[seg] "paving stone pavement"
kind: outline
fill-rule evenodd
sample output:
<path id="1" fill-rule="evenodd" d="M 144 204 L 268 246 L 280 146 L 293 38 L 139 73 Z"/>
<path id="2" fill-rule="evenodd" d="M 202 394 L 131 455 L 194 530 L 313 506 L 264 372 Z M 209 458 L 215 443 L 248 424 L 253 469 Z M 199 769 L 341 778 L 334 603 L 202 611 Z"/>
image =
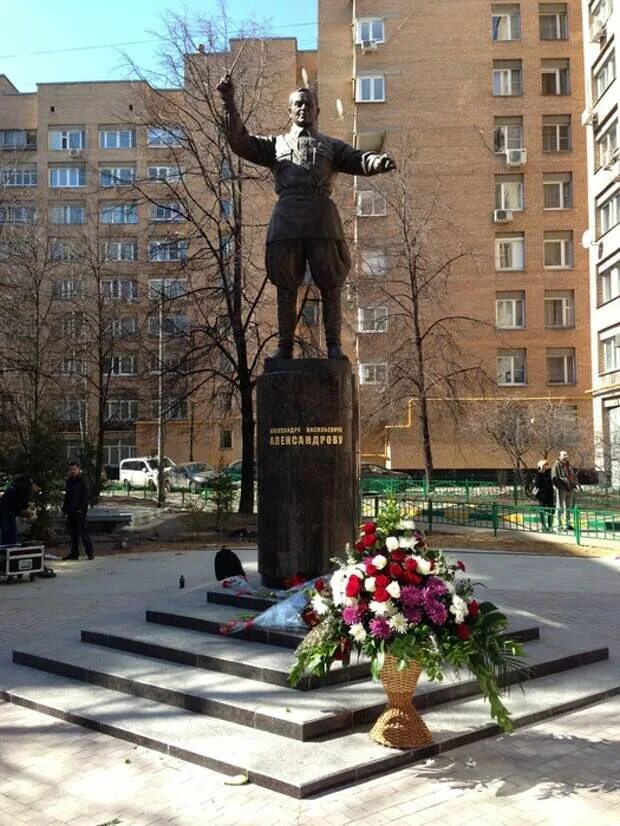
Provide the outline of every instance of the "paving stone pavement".
<path id="1" fill-rule="evenodd" d="M 150 824 L 241 826 L 340 826 L 358 824 L 475 824 L 479 826 L 589 823 L 595 826 L 620 823 L 620 696 L 599 704 L 504 736 L 476 743 L 430 761 L 301 802 L 250 784 L 238 787 L 225 785 L 222 775 L 11 704 L 0 703 L 0 826 L 105 826 L 146 826 Z M 91 562 L 54 563 L 58 578 L 0 587 L 0 687 L 10 679 L 12 647 L 75 629 L 77 643 L 80 627 L 99 619 L 143 616 L 144 607 L 164 597 L 184 596 L 178 589 L 178 577 L 183 573 L 190 588 L 213 578 L 213 552 L 179 551 L 100 557 Z M 540 623 L 587 633 L 600 644 L 609 644 L 612 659 L 620 657 L 619 559 L 579 559 L 462 552 L 472 578 L 487 585 L 489 598 Z M 255 550 L 240 553 L 248 570 L 254 566 Z"/>

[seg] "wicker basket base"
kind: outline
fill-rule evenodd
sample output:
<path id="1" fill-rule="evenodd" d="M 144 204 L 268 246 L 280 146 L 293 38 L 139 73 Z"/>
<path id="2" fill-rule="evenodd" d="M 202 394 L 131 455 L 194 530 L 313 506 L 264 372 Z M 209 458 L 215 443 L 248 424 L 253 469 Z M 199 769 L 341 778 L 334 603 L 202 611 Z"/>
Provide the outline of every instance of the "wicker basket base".
<path id="1" fill-rule="evenodd" d="M 377 720 L 370 732 L 370 738 L 379 744 L 394 748 L 407 749 L 421 747 L 432 743 L 432 734 L 413 705 L 410 710 L 388 707 Z"/>

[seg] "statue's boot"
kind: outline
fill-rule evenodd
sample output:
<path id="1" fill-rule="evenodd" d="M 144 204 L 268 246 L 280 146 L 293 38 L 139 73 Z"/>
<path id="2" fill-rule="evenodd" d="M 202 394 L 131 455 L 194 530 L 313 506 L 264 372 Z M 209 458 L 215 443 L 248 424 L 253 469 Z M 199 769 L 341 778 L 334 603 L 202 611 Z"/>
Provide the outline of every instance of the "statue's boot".
<path id="1" fill-rule="evenodd" d="M 341 343 L 340 339 L 341 335 L 342 316 L 341 305 L 341 290 L 337 287 L 336 289 L 322 291 L 323 317 L 326 339 L 327 353 L 328 359 L 335 359 L 348 360 L 348 358 L 341 349 Z"/>
<path id="2" fill-rule="evenodd" d="M 278 288 L 277 299 L 278 323 L 278 347 L 270 357 L 276 359 L 291 359 L 293 356 L 293 347 L 294 335 L 297 318 L 297 309 L 296 305 L 297 291 L 289 290 Z"/>

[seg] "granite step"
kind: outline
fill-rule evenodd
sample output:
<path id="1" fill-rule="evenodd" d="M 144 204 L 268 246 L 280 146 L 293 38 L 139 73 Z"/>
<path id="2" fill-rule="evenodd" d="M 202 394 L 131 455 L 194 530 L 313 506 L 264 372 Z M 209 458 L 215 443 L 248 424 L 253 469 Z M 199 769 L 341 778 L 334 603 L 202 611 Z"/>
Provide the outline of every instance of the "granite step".
<path id="1" fill-rule="evenodd" d="M 125 623 L 109 624 L 102 628 L 81 630 L 81 638 L 83 642 L 177 663 L 225 673 L 236 676 L 282 686 L 288 686 L 288 674 L 294 660 L 293 651 L 289 648 L 246 640 L 236 635 L 206 634 L 182 627 L 137 622 L 129 626 Z M 354 662 L 348 667 L 342 667 L 341 663 L 335 663 L 324 681 L 316 677 L 308 677 L 299 683 L 296 690 L 306 690 L 369 678 L 370 668 L 368 661 Z M 512 638 L 525 643 L 539 638 L 539 630 L 536 626 L 511 627 L 509 633 Z"/>
<path id="2" fill-rule="evenodd" d="M 369 680 L 320 688 L 310 692 L 300 692 L 290 688 L 240 677 L 231 679 L 229 674 L 165 661 L 84 643 L 79 646 L 73 637 L 56 641 L 53 646 L 40 644 L 12 652 L 14 662 L 199 713 L 302 741 L 349 729 L 353 726 L 374 720 L 382 711 L 385 700 L 381 684 Z M 571 648 L 567 648 L 564 635 L 559 631 L 550 631 L 544 640 L 533 644 L 528 648 L 527 673 L 508 674 L 509 682 L 524 681 L 606 659 L 608 651 L 571 638 Z M 423 677 L 419 685 L 416 702 L 419 708 L 427 708 L 478 694 L 478 683 L 465 673 L 457 676 L 448 674 L 442 683 L 431 683 Z"/>
<path id="3" fill-rule="evenodd" d="M 246 773 L 251 782 L 296 798 L 305 798 L 335 787 L 352 784 L 498 734 L 498 728 L 488 717 L 488 706 L 479 698 L 472 698 L 437 707 L 424 713 L 424 718 L 433 735 L 433 744 L 420 749 L 398 751 L 381 747 L 368 739 L 368 727 L 350 731 L 338 737 L 317 742 L 292 741 L 271 731 L 250 730 L 229 721 L 202 716 L 152 700 L 18 666 L 10 666 L 6 673 L 5 688 L 0 694 L 3 699 L 226 774 Z M 549 676 L 529 681 L 524 692 L 516 690 L 506 699 L 516 729 L 599 702 L 620 692 L 620 668 L 617 662 L 608 661 L 565 672 L 561 677 Z"/>

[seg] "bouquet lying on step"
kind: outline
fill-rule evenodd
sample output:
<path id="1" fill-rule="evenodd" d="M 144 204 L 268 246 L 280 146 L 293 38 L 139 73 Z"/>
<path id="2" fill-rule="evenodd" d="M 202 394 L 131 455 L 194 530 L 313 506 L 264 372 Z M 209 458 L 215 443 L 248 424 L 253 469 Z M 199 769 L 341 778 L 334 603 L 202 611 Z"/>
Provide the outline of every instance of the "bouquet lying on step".
<path id="1" fill-rule="evenodd" d="M 353 548 L 347 546 L 346 559 L 333 559 L 337 567 L 332 576 L 316 580 L 308 593 L 308 604 L 303 616 L 310 630 L 297 649 L 295 662 L 289 676 L 290 683 L 295 686 L 306 673 L 324 677 L 335 660 L 348 660 L 352 650 L 370 659 L 372 677 L 377 678 L 386 653 L 396 656 L 402 669 L 412 662 L 418 662 L 430 680 L 441 681 L 446 668 L 467 669 L 476 677 L 483 695 L 489 701 L 491 715 L 505 731 L 511 730 L 510 716 L 500 697 L 507 671 L 522 668 L 522 646 L 506 636 L 508 621 L 493 603 L 475 600 L 473 583 L 461 575 L 466 571 L 463 563 L 450 564 L 439 551 L 428 548 L 421 533 L 416 531 L 406 538 L 395 536 L 400 514 L 389 512 L 376 521 L 364 524 L 358 541 Z"/>

